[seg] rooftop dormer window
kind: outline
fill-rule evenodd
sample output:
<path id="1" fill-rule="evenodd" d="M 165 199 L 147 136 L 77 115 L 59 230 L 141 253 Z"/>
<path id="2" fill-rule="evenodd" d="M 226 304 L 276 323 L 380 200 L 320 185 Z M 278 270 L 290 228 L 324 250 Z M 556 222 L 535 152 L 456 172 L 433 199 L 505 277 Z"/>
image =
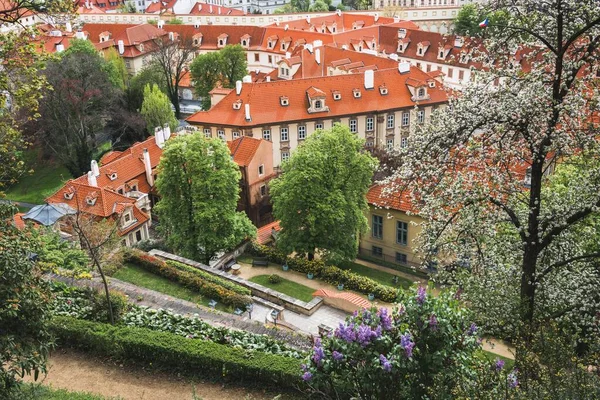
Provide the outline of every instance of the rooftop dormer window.
<path id="1" fill-rule="evenodd" d="M 274 42 L 273 42 L 269 40 L 268 43 L 268 47 L 269 49 L 273 49 L 274 45 Z"/>
<path id="2" fill-rule="evenodd" d="M 314 108 L 317 110 L 319 110 L 323 108 L 323 104 L 324 104 L 322 100 L 315 100 L 314 103 Z"/>
<path id="3" fill-rule="evenodd" d="M 94 192 L 92 193 L 86 197 L 86 204 L 92 206 L 96 204 L 97 199 L 98 195 L 97 192 Z"/>
<path id="4" fill-rule="evenodd" d="M 402 28 L 399 28 L 398 31 L 398 38 L 402 38 L 406 37 L 406 33 L 407 33 L 406 29 Z"/>
<path id="5" fill-rule="evenodd" d="M 281 50 L 283 51 L 287 50 L 288 44 L 289 43 L 282 42 L 281 45 Z"/>
<path id="6" fill-rule="evenodd" d="M 110 180 L 112 181 L 116 180 L 118 176 L 117 177 L 117 172 L 115 171 L 109 171 L 107 174 Z"/>
<path id="7" fill-rule="evenodd" d="M 359 98 L 361 97 L 361 93 L 360 89 L 353 89 L 353 94 L 354 98 Z"/>
<path id="8" fill-rule="evenodd" d="M 466 64 L 468 62 L 468 58 L 467 54 L 463 53 L 462 53 L 460 57 L 460 58 L 459 62 L 463 64 Z"/>
<path id="9" fill-rule="evenodd" d="M 418 87 L 417 94 L 417 98 L 420 99 L 424 98 L 426 95 L 426 89 L 423 87 L 419 88 Z"/>
<path id="10" fill-rule="evenodd" d="M 380 94 L 382 95 L 386 95 L 388 94 L 388 90 L 385 84 L 379 87 Z"/>
<path id="11" fill-rule="evenodd" d="M 144 52 L 144 47 L 143 43 L 140 43 L 139 46 L 139 50 L 140 52 Z"/>
<path id="12" fill-rule="evenodd" d="M 73 198 L 74 194 L 73 192 L 65 192 L 64 194 L 64 198 L 68 200 L 71 200 Z"/>
<path id="13" fill-rule="evenodd" d="M 289 104 L 289 98 L 286 96 L 281 96 L 280 99 L 280 104 L 283 106 L 288 106 Z"/>
<path id="14" fill-rule="evenodd" d="M 333 94 L 333 98 L 336 102 L 337 101 L 341 100 L 341 93 L 338 91 L 334 91 Z"/>
<path id="15" fill-rule="evenodd" d="M 233 103 L 233 108 L 234 110 L 238 110 L 241 109 L 242 101 L 239 99 L 234 102 Z"/>
<path id="16" fill-rule="evenodd" d="M 443 59 L 441 60 L 445 59 L 445 50 L 442 48 L 440 48 L 438 54 L 438 59 Z"/>
<path id="17" fill-rule="evenodd" d="M 224 46 L 224 39 L 219 39 L 218 44 L 220 47 Z"/>
<path id="18" fill-rule="evenodd" d="M 419 56 L 423 56 L 424 54 L 424 48 L 421 46 L 419 46 L 417 50 L 417 55 Z"/>
<path id="19" fill-rule="evenodd" d="M 244 47 L 248 47 L 248 41 L 244 39 L 243 41 L 242 39 L 241 45 Z"/>

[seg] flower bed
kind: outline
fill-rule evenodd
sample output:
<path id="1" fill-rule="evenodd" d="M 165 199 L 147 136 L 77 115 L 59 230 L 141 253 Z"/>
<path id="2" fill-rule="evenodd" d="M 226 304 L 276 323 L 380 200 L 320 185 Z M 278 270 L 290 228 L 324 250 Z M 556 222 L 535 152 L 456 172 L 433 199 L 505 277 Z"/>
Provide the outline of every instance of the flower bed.
<path id="1" fill-rule="evenodd" d="M 239 293 L 247 293 L 247 289 L 241 288 L 236 291 L 224 286 L 218 283 L 213 279 L 210 281 L 200 274 L 178 268 L 159 259 L 137 250 L 130 250 L 125 253 L 124 258 L 125 262 L 130 262 L 143 268 L 148 271 L 164 277 L 172 281 L 177 282 L 210 298 L 218 300 L 227 305 L 237 308 L 244 308 L 252 302 L 250 297 L 246 294 Z"/>
<path id="2" fill-rule="evenodd" d="M 312 273 L 315 277 L 335 286 L 341 283 L 344 284 L 344 288 L 357 291 L 366 294 L 373 294 L 382 301 L 389 302 L 395 302 L 398 296 L 398 290 L 388 286 L 380 284 L 369 278 L 339 268 L 335 266 L 330 266 L 319 260 L 308 261 L 308 260 L 301 258 L 286 257 L 286 255 L 275 249 L 253 242 L 249 249 L 251 253 L 259 256 L 266 257 L 272 262 L 279 264 L 287 263 L 290 269 L 303 273 Z"/>
<path id="3" fill-rule="evenodd" d="M 178 371 L 204 378 L 211 377 L 227 380 L 266 384 L 280 388 L 293 388 L 299 384 L 298 373 L 300 361 L 296 359 L 258 352 L 249 353 L 244 350 L 207 341 L 189 339 L 175 334 L 128 326 L 113 326 L 106 324 L 75 319 L 67 317 L 55 317 L 49 327 L 61 344 L 80 348 L 105 356 L 127 359 L 147 365 L 151 364 L 174 371 Z"/>

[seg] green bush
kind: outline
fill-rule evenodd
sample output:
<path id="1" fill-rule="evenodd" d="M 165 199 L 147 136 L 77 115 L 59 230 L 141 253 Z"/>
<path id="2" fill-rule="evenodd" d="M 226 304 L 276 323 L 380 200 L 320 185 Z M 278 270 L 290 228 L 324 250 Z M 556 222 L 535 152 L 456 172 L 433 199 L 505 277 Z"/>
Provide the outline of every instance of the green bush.
<path id="1" fill-rule="evenodd" d="M 187 338 L 170 333 L 154 331 L 143 328 L 133 328 L 80 320 L 67 317 L 56 317 L 51 321 L 50 328 L 60 344 L 80 348 L 100 355 L 130 360 L 145 365 L 152 364 L 162 368 L 193 374 L 204 378 L 208 376 L 227 380 L 259 383 L 280 388 L 293 388 L 300 384 L 299 375 L 300 361 L 296 359 L 256 352 L 249 353 L 243 350 L 207 341 Z"/>
<path id="2" fill-rule="evenodd" d="M 211 274 L 191 266 L 174 261 L 169 260 L 165 262 L 181 271 L 188 272 L 197 275 L 203 279 L 216 284 L 224 287 L 237 293 L 241 295 L 251 295 L 251 291 L 247 288 L 235 283 Z"/>
<path id="3" fill-rule="evenodd" d="M 178 283 L 207 297 L 218 300 L 227 305 L 237 308 L 243 309 L 252 302 L 251 298 L 247 295 L 240 294 L 228 288 L 206 279 L 195 272 L 189 272 L 181 270 L 141 251 L 132 249 L 126 252 L 124 256 L 124 260 L 137 265 L 152 273 L 161 276 Z"/>
<path id="4" fill-rule="evenodd" d="M 346 289 L 354 290 L 366 294 L 373 294 L 378 298 L 386 302 L 393 302 L 397 300 L 398 294 L 398 290 L 388 286 L 382 285 L 371 279 L 337 267 L 325 264 L 322 260 L 309 261 L 303 258 L 293 257 L 288 259 L 285 255 L 274 248 L 260 245 L 254 241 L 248 250 L 251 254 L 268 258 L 272 262 L 280 264 L 287 262 L 289 268 L 295 271 L 303 273 L 313 273 L 315 277 L 333 285 L 343 284 Z"/>
<path id="5" fill-rule="evenodd" d="M 280 276 L 276 274 L 273 274 L 269 276 L 268 281 L 273 284 L 276 284 L 281 282 L 282 280 L 281 276 Z"/>

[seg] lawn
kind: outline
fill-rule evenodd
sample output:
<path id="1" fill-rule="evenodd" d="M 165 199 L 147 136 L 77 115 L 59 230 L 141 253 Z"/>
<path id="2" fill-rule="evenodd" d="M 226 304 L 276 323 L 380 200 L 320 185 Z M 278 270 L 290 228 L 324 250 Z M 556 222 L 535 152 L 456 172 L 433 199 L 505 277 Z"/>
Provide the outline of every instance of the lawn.
<path id="1" fill-rule="evenodd" d="M 504 361 L 505 363 L 505 368 L 509 369 L 510 370 L 514 367 L 515 361 L 515 360 L 496 354 L 492 352 L 483 350 L 483 353 L 486 358 L 493 361 L 500 359 Z"/>
<path id="2" fill-rule="evenodd" d="M 269 282 L 269 275 L 258 275 L 249 279 L 250 281 L 272 289 L 305 302 L 310 302 L 313 298 L 312 293 L 314 293 L 315 289 L 306 286 L 283 278 L 281 278 L 281 282 L 274 284 Z"/>
<path id="3" fill-rule="evenodd" d="M 38 150 L 32 149 L 26 155 L 27 165 L 29 169 L 33 169 L 33 173 L 22 176 L 18 183 L 10 187 L 5 191 L 6 197 L 9 200 L 38 204 L 44 203 L 45 198 L 51 195 L 59 189 L 65 181 L 71 178 L 71 176 L 67 169 L 62 165 L 40 160 Z"/>
<path id="4" fill-rule="evenodd" d="M 364 265 L 349 261 L 344 261 L 339 264 L 339 268 L 346 270 L 349 270 L 357 274 L 370 278 L 379 283 L 385 285 L 395 287 L 409 288 L 414 282 L 398 275 L 398 284 L 394 286 L 393 280 L 396 275 L 365 266 Z"/>
<path id="5" fill-rule="evenodd" d="M 131 264 L 127 264 L 112 275 L 114 278 L 137 285 L 142 287 L 160 292 L 174 297 L 206 306 L 208 306 L 210 299 L 200 294 L 177 283 L 160 276 L 151 273 L 138 266 Z M 227 312 L 232 312 L 231 308 L 218 302 L 216 309 Z"/>
<path id="6" fill-rule="evenodd" d="M 53 400 L 102 400 L 106 399 L 105 397 L 93 394 L 81 392 L 73 392 L 62 389 L 56 389 L 38 384 L 25 383 L 22 387 L 23 398 L 26 399 Z"/>

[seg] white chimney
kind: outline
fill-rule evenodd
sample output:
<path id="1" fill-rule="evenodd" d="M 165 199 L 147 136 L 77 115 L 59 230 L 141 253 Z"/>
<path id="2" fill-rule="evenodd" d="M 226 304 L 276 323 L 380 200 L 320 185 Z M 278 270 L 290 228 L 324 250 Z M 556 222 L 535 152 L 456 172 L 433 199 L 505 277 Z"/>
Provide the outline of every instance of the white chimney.
<path id="1" fill-rule="evenodd" d="M 252 81 L 252 77 L 248 75 L 247 75 L 243 77 L 242 82 L 247 83 L 251 83 Z"/>
<path id="2" fill-rule="evenodd" d="M 341 11 L 342 10 L 338 9 L 336 11 L 337 16 L 340 17 L 341 15 Z"/>
<path id="3" fill-rule="evenodd" d="M 270 76 L 266 76 L 266 82 L 271 82 L 271 77 Z"/>
<path id="4" fill-rule="evenodd" d="M 400 21 L 400 17 L 398 16 L 394 16 L 393 19 L 394 23 L 399 23 Z"/>
<path id="5" fill-rule="evenodd" d="M 96 160 L 92 160 L 91 163 L 91 171 L 96 177 L 100 175 L 100 173 L 97 161 Z"/>
<path id="6" fill-rule="evenodd" d="M 309 52 L 310 53 L 314 52 L 313 51 L 313 45 L 311 44 L 305 44 L 305 50 L 306 48 Z"/>
<path id="7" fill-rule="evenodd" d="M 240 94 L 242 90 L 242 81 L 238 80 L 237 82 L 236 80 L 236 95 L 240 95 Z"/>
<path id="8" fill-rule="evenodd" d="M 399 59 L 398 55 L 395 53 L 393 53 L 388 56 L 388 57 L 393 60 L 396 61 L 400 60 Z"/>
<path id="9" fill-rule="evenodd" d="M 375 13 L 374 17 L 374 21 L 377 22 L 379 18 L 379 14 L 377 13 Z"/>
<path id="10" fill-rule="evenodd" d="M 291 54 L 290 52 L 286 52 L 285 54 L 285 58 L 287 59 L 291 58 Z"/>
<path id="11" fill-rule="evenodd" d="M 169 32 L 169 39 L 172 43 L 174 40 L 174 32 Z"/>
<path id="12" fill-rule="evenodd" d="M 410 70 L 411 65 L 410 62 L 400 62 L 398 65 L 398 70 L 401 74 L 409 72 Z"/>
<path id="13" fill-rule="evenodd" d="M 65 49 L 63 44 L 57 44 L 56 47 L 56 52 L 61 52 L 65 50 L 63 49 Z"/>
<path id="14" fill-rule="evenodd" d="M 316 40 L 314 41 L 313 42 L 313 46 L 314 48 L 323 46 L 323 44 L 322 40 Z"/>
<path id="15" fill-rule="evenodd" d="M 306 20 L 309 25 L 311 21 L 311 16 L 309 15 L 308 15 Z"/>
<path id="16" fill-rule="evenodd" d="M 364 74 L 364 83 L 365 89 L 373 89 L 374 87 L 374 71 L 372 70 L 366 70 Z"/>
<path id="17" fill-rule="evenodd" d="M 155 142 L 158 147 L 162 149 L 164 145 L 164 140 L 163 131 L 161 127 L 156 127 L 155 130 Z"/>
<path id="18" fill-rule="evenodd" d="M 165 123 L 163 126 L 163 135 L 165 143 L 169 139 L 171 135 L 171 131 L 170 127 L 168 123 Z"/>
<path id="19" fill-rule="evenodd" d="M 346 45 L 342 45 L 342 50 L 347 50 L 348 48 L 348 46 Z"/>
<path id="20" fill-rule="evenodd" d="M 213 4 L 209 5 L 209 13 L 212 14 L 213 12 L 212 5 Z"/>
<path id="21" fill-rule="evenodd" d="M 164 23 L 164 20 L 158 20 L 157 27 L 160 29 L 162 29 L 164 25 L 165 21 Z"/>
<path id="22" fill-rule="evenodd" d="M 87 175 L 88 181 L 89 186 L 97 187 L 97 182 L 96 177 L 93 173 L 92 171 L 89 171 Z"/>
<path id="23" fill-rule="evenodd" d="M 454 47 L 455 47 L 461 48 L 463 46 L 464 42 L 464 41 L 463 37 L 457 36 L 456 37 L 454 43 Z"/>
<path id="24" fill-rule="evenodd" d="M 245 104 L 245 117 L 246 121 L 251 121 L 250 106 L 250 104 Z"/>
<path id="25" fill-rule="evenodd" d="M 289 29 L 289 25 L 287 23 L 284 27 L 284 31 L 287 31 Z"/>
<path id="26" fill-rule="evenodd" d="M 70 22 L 66 22 L 65 27 L 66 32 L 72 32 L 72 26 Z"/>
<path id="27" fill-rule="evenodd" d="M 75 35 L 77 39 L 81 39 L 83 40 L 87 39 L 84 32 L 82 31 L 77 31 Z"/>
<path id="28" fill-rule="evenodd" d="M 317 64 L 320 64 L 320 48 L 316 48 L 315 51 L 315 60 Z"/>
<path id="29" fill-rule="evenodd" d="M 121 56 L 124 52 L 124 41 L 122 40 L 120 40 L 116 43 L 118 44 L 118 49 L 120 55 L 121 53 Z"/>
<path id="30" fill-rule="evenodd" d="M 147 181 L 150 187 L 154 185 L 152 172 L 150 156 L 148 151 L 146 147 L 143 150 L 143 159 Z"/>

